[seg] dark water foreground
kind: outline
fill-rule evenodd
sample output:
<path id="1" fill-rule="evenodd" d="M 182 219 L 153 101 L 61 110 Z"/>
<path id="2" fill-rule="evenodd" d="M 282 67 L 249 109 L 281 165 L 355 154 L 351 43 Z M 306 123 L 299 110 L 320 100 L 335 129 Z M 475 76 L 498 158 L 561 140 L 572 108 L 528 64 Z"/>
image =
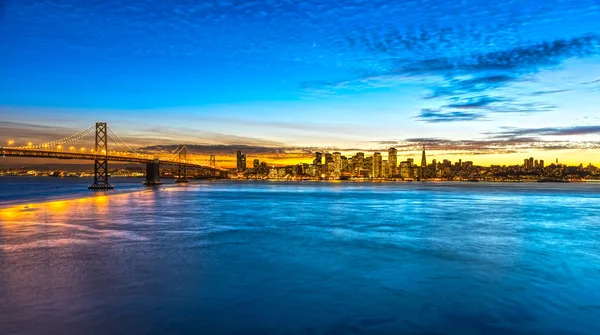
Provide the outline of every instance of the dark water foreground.
<path id="1" fill-rule="evenodd" d="M 26 182 L 19 188 L 2 178 L 0 193 L 14 203 L 0 210 L 0 334 L 138 334 L 159 333 L 240 334 L 600 334 L 600 185 L 570 184 L 420 184 L 225 182 L 192 183 L 181 187 L 165 187 L 150 191 L 45 202 L 38 199 L 53 193 L 28 192 Z M 88 181 L 71 182 L 72 192 L 77 190 Z M 62 195 L 68 194 L 68 187 L 61 189 Z"/>

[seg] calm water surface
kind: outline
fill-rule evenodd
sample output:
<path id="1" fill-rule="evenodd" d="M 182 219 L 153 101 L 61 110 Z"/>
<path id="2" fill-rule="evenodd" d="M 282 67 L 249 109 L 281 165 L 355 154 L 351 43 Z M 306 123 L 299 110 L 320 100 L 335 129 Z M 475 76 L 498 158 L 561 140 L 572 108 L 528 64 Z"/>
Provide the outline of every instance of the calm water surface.
<path id="1" fill-rule="evenodd" d="M 162 333 L 241 334 L 600 334 L 600 185 L 576 184 L 398 183 L 232 182 L 201 182 L 143 190 L 137 180 L 115 181 L 121 193 L 93 194 L 84 189 L 90 180 L 0 178 L 0 301 L 0 334 L 143 334 Z M 70 196 L 74 199 L 52 200 Z"/>

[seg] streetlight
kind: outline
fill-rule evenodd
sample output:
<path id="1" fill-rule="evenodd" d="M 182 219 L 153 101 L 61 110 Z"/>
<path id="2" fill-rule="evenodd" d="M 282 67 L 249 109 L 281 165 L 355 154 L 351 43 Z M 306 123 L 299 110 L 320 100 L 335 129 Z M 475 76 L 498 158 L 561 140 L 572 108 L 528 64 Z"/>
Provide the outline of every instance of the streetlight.
<path id="1" fill-rule="evenodd" d="M 14 140 L 8 140 L 8 145 L 10 146 L 14 144 Z"/>
<path id="2" fill-rule="evenodd" d="M 27 146 L 28 144 L 28 147 L 30 147 L 34 144 L 32 142 L 28 142 Z"/>

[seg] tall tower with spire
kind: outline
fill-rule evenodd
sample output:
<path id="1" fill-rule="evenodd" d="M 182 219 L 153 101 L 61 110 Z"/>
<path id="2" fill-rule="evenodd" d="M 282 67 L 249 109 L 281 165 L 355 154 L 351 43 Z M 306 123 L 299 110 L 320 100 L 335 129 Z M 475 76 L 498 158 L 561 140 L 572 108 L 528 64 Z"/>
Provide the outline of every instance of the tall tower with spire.
<path id="1" fill-rule="evenodd" d="M 422 157 L 421 161 L 420 176 L 421 179 L 425 179 L 426 177 L 426 171 L 427 163 L 426 154 L 425 145 L 423 145 Z"/>

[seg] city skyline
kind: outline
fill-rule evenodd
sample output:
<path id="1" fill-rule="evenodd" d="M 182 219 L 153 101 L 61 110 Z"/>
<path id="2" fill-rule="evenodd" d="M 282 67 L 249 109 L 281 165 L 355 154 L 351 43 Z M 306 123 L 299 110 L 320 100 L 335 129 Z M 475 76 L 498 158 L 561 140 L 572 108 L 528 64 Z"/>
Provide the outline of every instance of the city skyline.
<path id="1" fill-rule="evenodd" d="M 432 157 L 472 160 L 482 165 L 515 164 L 530 156 L 573 164 L 600 164 L 600 155 L 589 155 L 600 151 L 600 35 L 599 8 L 595 1 L 524 1 L 508 4 L 435 1 L 426 6 L 404 1 L 387 2 L 355 0 L 328 3 L 307 1 L 304 7 L 287 1 L 265 3 L 240 1 L 191 3 L 145 0 L 124 7 L 114 1 L 95 3 L 51 0 L 42 2 L 28 0 L 0 2 L 0 73 L 0 141 L 41 142 L 78 131 L 93 122 L 104 121 L 113 125 L 134 146 L 189 144 L 236 147 L 244 144 L 264 151 L 259 156 L 284 164 L 303 161 L 315 150 L 375 152 L 393 146 L 419 160 L 421 144 L 426 144 Z M 55 27 L 50 34 L 44 27 Z"/>

